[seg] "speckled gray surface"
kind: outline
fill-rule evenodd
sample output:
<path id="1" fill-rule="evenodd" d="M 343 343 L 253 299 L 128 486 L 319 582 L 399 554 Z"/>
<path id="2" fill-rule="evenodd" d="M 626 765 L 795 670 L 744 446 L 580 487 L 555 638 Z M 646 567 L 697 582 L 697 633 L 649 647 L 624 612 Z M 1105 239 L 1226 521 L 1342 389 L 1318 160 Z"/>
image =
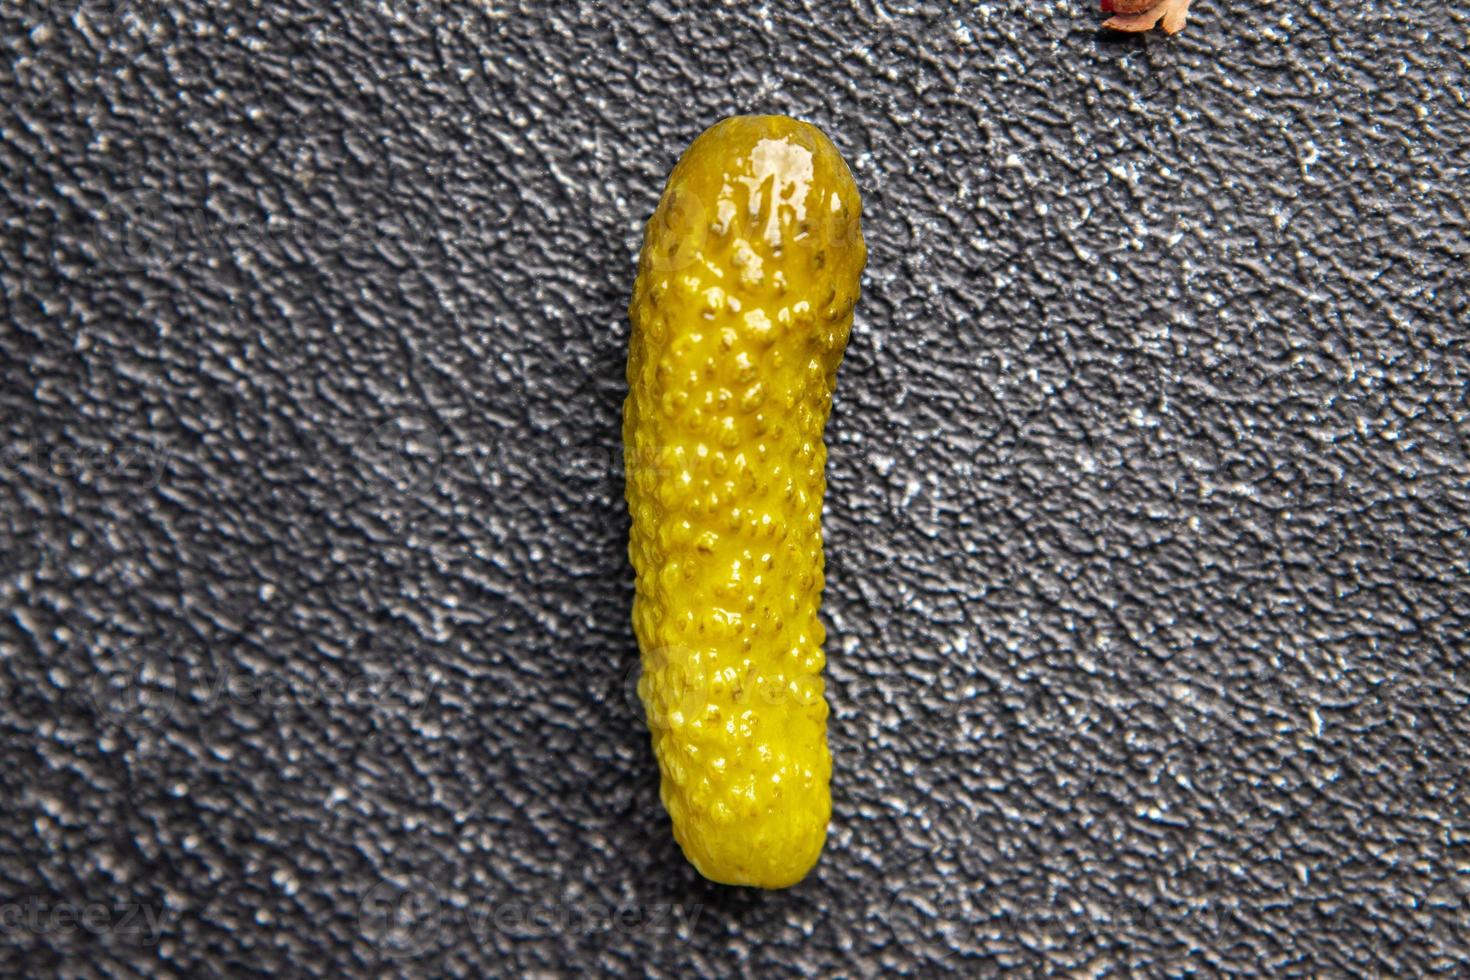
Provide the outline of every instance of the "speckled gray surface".
<path id="1" fill-rule="evenodd" d="M 4 304 L 0 759 L 0 969 L 38 974 L 480 975 L 542 971 L 871 975 L 882 970 L 1403 974 L 1463 969 L 1470 948 L 1470 736 L 1466 286 L 1470 15 L 1457 4 L 1199 2 L 1177 38 L 1106 39 L 1084 3 L 720 5 L 214 4 L 152 0 L 4 0 L 0 109 Z M 706 124 L 735 111 L 786 111 L 818 122 L 847 154 L 865 194 L 870 266 L 831 425 L 827 529 L 834 826 L 819 870 L 786 894 L 704 884 L 681 859 L 656 797 L 656 770 L 630 698 L 630 584 L 617 445 L 628 296 L 641 227 L 677 154 Z"/>

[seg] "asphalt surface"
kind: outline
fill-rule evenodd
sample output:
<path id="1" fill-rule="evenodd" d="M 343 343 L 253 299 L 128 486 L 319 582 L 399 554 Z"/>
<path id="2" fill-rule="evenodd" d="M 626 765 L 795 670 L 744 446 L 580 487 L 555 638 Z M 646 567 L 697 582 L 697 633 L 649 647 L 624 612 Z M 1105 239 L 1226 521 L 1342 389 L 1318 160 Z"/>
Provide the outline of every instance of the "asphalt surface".
<path id="1" fill-rule="evenodd" d="M 1179 36 L 1106 37 L 1090 4 L 450 4 L 4 0 L 0 5 L 0 284 L 3 288 L 0 457 L 0 970 L 36 975 L 519 975 L 529 972 L 869 976 L 880 972 L 1403 975 L 1462 972 L 1470 952 L 1470 548 L 1469 296 L 1470 16 L 1463 4 L 1198 2 Z M 864 195 L 869 264 L 830 425 L 826 598 L 835 812 L 825 855 L 812 877 L 786 893 L 728 889 L 701 881 L 672 841 L 636 700 L 619 435 L 629 296 L 641 231 L 676 155 L 707 125 L 732 112 L 787 112 L 821 125 L 848 158 Z"/>

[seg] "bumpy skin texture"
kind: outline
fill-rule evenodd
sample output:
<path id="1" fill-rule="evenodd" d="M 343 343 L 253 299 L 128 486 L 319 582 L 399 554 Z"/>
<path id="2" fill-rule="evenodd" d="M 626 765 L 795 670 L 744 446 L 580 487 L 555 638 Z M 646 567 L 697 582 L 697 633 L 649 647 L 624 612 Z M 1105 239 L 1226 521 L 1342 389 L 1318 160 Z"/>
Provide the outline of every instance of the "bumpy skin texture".
<path id="1" fill-rule="evenodd" d="M 726 884 L 782 888 L 802 879 L 822 852 L 830 811 L 822 623 L 818 616 L 823 580 L 821 512 L 825 488 L 824 431 L 866 259 L 856 184 L 836 148 L 816 127 L 782 116 L 737 116 L 714 125 L 695 140 L 674 169 L 646 232 L 629 313 L 632 324 L 624 434 L 627 497 L 632 520 L 629 553 L 638 580 L 632 615 L 644 666 L 639 684 L 662 777 L 661 795 L 684 853 L 703 875 Z"/>

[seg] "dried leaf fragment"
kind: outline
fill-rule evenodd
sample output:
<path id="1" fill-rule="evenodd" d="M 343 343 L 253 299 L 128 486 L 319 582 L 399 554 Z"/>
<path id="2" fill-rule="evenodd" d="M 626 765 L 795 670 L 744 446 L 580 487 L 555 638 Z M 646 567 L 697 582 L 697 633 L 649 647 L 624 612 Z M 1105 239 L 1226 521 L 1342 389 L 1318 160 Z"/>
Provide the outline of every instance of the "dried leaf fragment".
<path id="1" fill-rule="evenodd" d="M 1151 29 L 1162 21 L 1161 26 L 1166 33 L 1173 34 L 1183 29 L 1191 0 L 1101 0 L 1102 12 L 1115 14 L 1102 26 L 1115 30 L 1126 32 L 1143 32 Z"/>

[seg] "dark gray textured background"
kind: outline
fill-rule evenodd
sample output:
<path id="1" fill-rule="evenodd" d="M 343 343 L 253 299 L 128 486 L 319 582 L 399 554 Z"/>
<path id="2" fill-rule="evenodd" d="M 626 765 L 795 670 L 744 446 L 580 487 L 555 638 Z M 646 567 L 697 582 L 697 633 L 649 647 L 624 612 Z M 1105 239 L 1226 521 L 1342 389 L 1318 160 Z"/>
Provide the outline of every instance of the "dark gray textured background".
<path id="1" fill-rule="evenodd" d="M 717 5 L 297 3 L 0 0 L 4 321 L 0 706 L 0 969 L 36 973 L 485 974 L 579 969 L 868 975 L 880 969 L 1408 974 L 1462 969 L 1470 952 L 1470 681 L 1466 675 L 1470 421 L 1466 412 L 1470 18 L 1464 3 L 1199 3 L 1179 37 L 1105 38 L 1090 3 Z M 679 152 L 706 124 L 735 111 L 787 111 L 823 126 L 849 159 L 865 196 L 870 263 L 831 424 L 827 536 L 834 824 L 817 872 L 786 894 L 705 884 L 681 858 L 657 799 L 655 766 L 629 694 L 635 656 L 618 438 L 628 299 L 641 229 Z"/>

